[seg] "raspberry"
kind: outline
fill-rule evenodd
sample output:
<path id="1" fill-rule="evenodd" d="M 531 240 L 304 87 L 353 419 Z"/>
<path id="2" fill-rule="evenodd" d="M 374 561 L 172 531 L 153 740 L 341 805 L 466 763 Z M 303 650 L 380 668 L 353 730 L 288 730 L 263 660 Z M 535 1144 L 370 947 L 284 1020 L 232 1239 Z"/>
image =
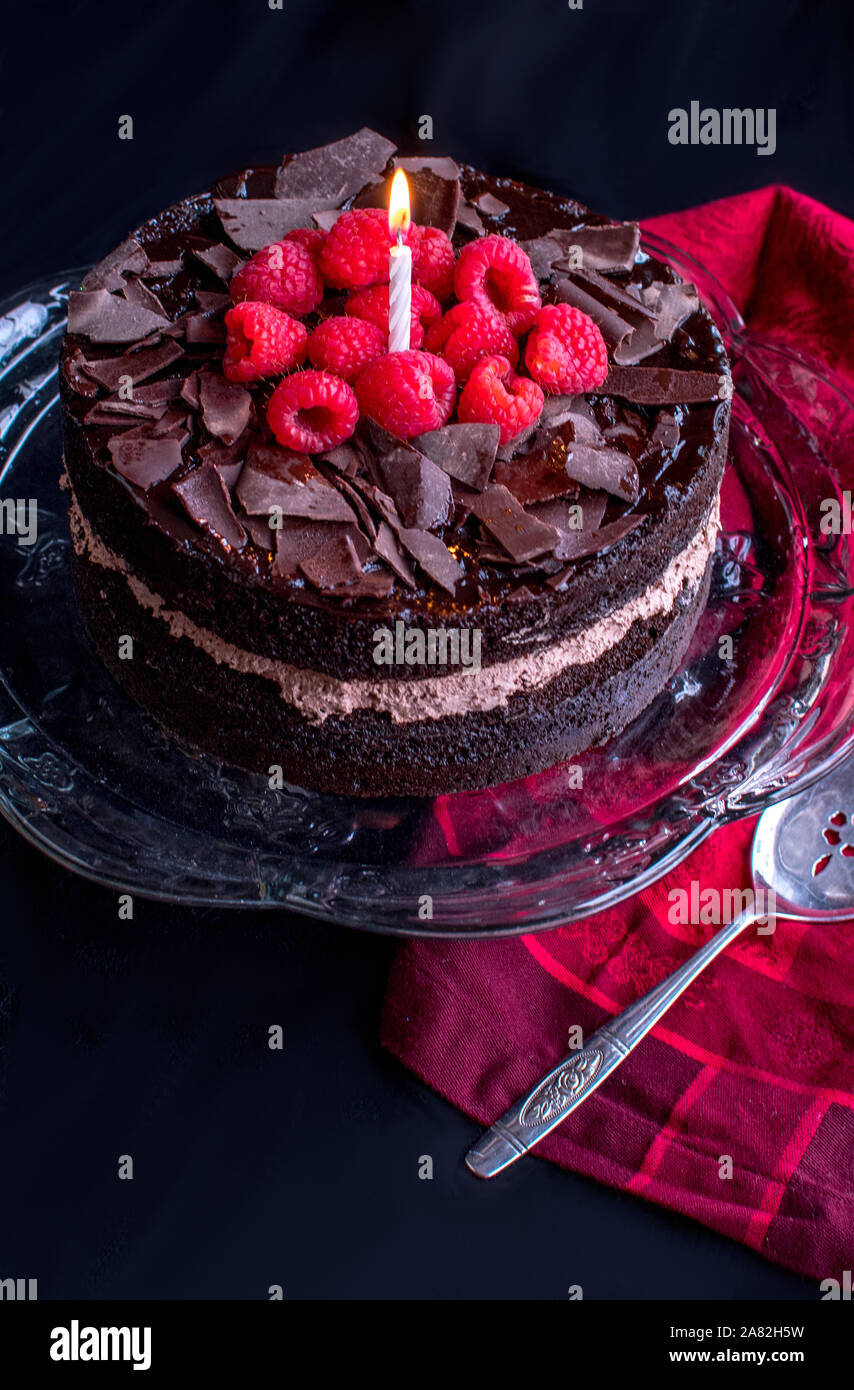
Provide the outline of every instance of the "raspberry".
<path id="1" fill-rule="evenodd" d="M 548 392 L 555 394 L 577 394 L 589 391 L 602 384 L 608 373 L 607 348 L 599 328 L 587 314 L 567 304 L 547 305 L 540 311 L 527 343 L 525 361 L 532 377 Z"/>
<path id="2" fill-rule="evenodd" d="M 389 288 L 386 284 L 354 292 L 348 296 L 345 312 L 349 315 L 365 320 L 376 325 L 384 334 L 387 343 L 389 331 Z M 414 349 L 420 348 L 424 339 L 424 329 L 436 323 L 441 317 L 441 307 L 435 296 L 421 286 L 413 285 L 411 293 L 411 323 L 410 346 Z"/>
<path id="3" fill-rule="evenodd" d="M 413 258 L 413 280 L 432 292 L 438 299 L 444 301 L 453 294 L 454 260 L 454 251 L 448 236 L 440 229 L 428 226 L 422 229 L 418 249 Z"/>
<path id="4" fill-rule="evenodd" d="M 246 300 L 267 302 L 299 318 L 313 310 L 323 297 L 324 286 L 309 250 L 295 241 L 280 241 L 262 248 L 243 266 L 236 271 L 230 283 L 231 298 L 235 304 Z"/>
<path id="5" fill-rule="evenodd" d="M 440 427 L 449 419 L 455 400 L 455 384 L 452 368 L 440 358 L 425 352 L 410 350 L 405 352 L 390 353 L 367 367 L 356 380 L 355 388 L 361 410 L 403 440 Z"/>
<path id="6" fill-rule="evenodd" d="M 504 319 L 492 311 L 487 311 L 472 303 L 455 304 L 440 321 L 429 329 L 424 342 L 429 352 L 442 353 L 453 369 L 459 386 L 465 383 L 477 361 L 486 356 L 498 353 L 508 358 L 512 366 L 516 365 L 518 357 L 518 346 Z"/>
<path id="7" fill-rule="evenodd" d="M 385 354 L 388 348 L 388 334 L 372 323 L 361 318 L 337 316 L 324 320 L 311 334 L 308 350 L 310 359 L 314 367 L 333 373 L 350 383 L 366 365 Z"/>
<path id="8" fill-rule="evenodd" d="M 539 386 L 530 379 L 515 375 L 507 358 L 502 356 L 490 356 L 478 362 L 461 394 L 458 406 L 458 419 L 462 422 L 478 422 L 497 423 L 500 427 L 500 443 L 505 444 L 538 419 L 543 409 L 544 395 Z"/>
<path id="9" fill-rule="evenodd" d="M 389 279 L 389 253 L 394 241 L 388 222 L 388 215 L 382 208 L 349 209 L 341 215 L 327 234 L 319 255 L 320 270 L 325 280 L 332 286 L 339 289 L 358 289 L 377 284 L 387 283 Z M 404 243 L 416 249 L 422 231 L 412 223 L 404 236 Z"/>
<path id="10" fill-rule="evenodd" d="M 320 251 L 325 241 L 326 233 L 320 229 L 306 228 L 297 228 L 287 233 L 283 239 L 286 242 L 292 242 L 302 246 L 308 251 L 317 266 Z"/>
<path id="11" fill-rule="evenodd" d="M 302 323 L 268 303 L 242 302 L 225 313 L 227 340 L 223 360 L 223 373 L 229 380 L 244 383 L 255 381 L 267 376 L 281 374 L 298 364 L 305 357 L 308 334 Z"/>
<path id="12" fill-rule="evenodd" d="M 519 245 L 507 237 L 490 234 L 464 247 L 457 261 L 454 276 L 454 287 L 458 300 L 473 302 L 488 310 L 497 310 L 505 319 L 510 330 L 517 336 L 531 328 L 541 304 L 539 286 L 528 257 Z"/>
<path id="13" fill-rule="evenodd" d="M 267 421 L 278 442 L 285 447 L 304 453 L 318 453 L 334 448 L 352 435 L 359 417 L 358 402 L 352 388 L 338 377 L 322 371 L 304 370 L 281 381 L 272 394 L 267 410 Z"/>

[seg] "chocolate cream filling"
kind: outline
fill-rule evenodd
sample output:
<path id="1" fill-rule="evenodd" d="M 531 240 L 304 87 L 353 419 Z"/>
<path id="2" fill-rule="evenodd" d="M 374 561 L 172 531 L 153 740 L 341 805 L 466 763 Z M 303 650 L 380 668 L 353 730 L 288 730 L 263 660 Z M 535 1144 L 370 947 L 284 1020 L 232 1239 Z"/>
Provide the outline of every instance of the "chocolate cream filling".
<path id="1" fill-rule="evenodd" d="M 278 685 L 282 699 L 311 723 L 321 723 L 330 716 L 345 717 L 362 708 L 387 713 L 395 724 L 402 725 L 501 707 L 515 694 L 545 685 L 572 666 L 592 663 L 626 636 L 633 623 L 670 613 L 683 590 L 694 593 L 702 581 L 719 529 L 718 499 L 704 524 L 653 585 L 591 626 L 540 650 L 510 660 L 416 680 L 341 680 L 313 670 L 300 668 L 233 645 L 177 611 L 166 608 L 162 599 L 131 571 L 124 559 L 109 549 L 92 530 L 72 494 L 70 513 L 71 534 L 76 552 L 96 565 L 122 575 L 138 604 L 165 622 L 173 638 L 185 637 L 214 660 L 242 673 L 264 676 Z"/>

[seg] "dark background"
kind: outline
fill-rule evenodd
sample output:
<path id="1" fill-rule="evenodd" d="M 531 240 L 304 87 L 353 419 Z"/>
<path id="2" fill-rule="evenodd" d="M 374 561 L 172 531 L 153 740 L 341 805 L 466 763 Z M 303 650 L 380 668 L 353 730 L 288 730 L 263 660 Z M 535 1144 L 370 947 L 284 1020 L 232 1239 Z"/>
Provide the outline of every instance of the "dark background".
<path id="1" fill-rule="evenodd" d="M 389 1059 L 376 1044 L 378 1017 L 392 944 L 281 915 L 171 909 L 138 901 L 133 922 L 118 922 L 116 895 L 76 880 L 43 859 L 5 828 L 0 831 L 0 1192 L 0 1277 L 37 1277 L 40 1297 L 265 1298 L 272 1283 L 293 1298 L 561 1298 L 578 1282 L 588 1298 L 817 1298 L 816 1287 L 693 1224 L 533 1160 L 521 1163 L 497 1183 L 477 1184 L 460 1162 L 477 1129 Z M 172 0 L 170 6 L 32 2 L 7 11 L 0 36 L 0 125 L 4 172 L 0 200 L 0 294 L 12 293 L 33 277 L 99 258 L 138 222 L 228 170 L 333 139 L 367 123 L 415 151 L 419 115 L 434 117 L 433 151 L 560 190 L 617 217 L 642 217 L 772 183 L 787 183 L 854 216 L 852 77 L 854 10 L 846 0 L 658 0 L 586 0 L 580 12 L 560 0 L 411 0 L 380 6 L 285 0 L 281 13 L 262 0 Z M 669 146 L 667 112 L 691 103 L 777 108 L 777 150 Z M 119 116 L 134 116 L 134 141 L 117 140 Z M 267 1029 L 284 1026 L 285 1051 L 268 1050 Z M 121 1154 L 134 1157 L 134 1181 L 116 1178 Z M 434 1158 L 434 1182 L 416 1178 L 423 1153 Z"/>

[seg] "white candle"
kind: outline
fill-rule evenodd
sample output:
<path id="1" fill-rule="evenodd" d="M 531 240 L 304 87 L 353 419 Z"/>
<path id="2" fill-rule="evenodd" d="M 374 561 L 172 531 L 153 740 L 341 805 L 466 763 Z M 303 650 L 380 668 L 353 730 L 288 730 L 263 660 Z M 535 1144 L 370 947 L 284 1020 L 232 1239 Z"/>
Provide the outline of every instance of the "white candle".
<path id="1" fill-rule="evenodd" d="M 411 324 L 411 283 L 412 261 L 411 249 L 403 244 L 401 234 L 398 232 L 398 244 L 390 251 L 389 322 L 389 352 L 409 351 L 410 346 Z"/>
<path id="2" fill-rule="evenodd" d="M 389 271 L 389 352 L 408 351 L 410 347 L 411 325 L 411 293 L 412 259 L 411 249 L 403 243 L 403 234 L 410 222 L 410 209 L 408 185 L 404 172 L 398 169 L 392 182 L 389 209 L 389 227 L 397 239 L 397 244 L 390 250 Z"/>

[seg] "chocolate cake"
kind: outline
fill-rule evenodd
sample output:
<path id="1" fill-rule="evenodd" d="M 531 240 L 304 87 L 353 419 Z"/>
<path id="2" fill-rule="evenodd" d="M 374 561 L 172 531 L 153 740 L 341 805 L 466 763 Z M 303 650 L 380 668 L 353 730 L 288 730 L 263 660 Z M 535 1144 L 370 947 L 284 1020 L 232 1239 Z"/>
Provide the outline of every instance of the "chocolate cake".
<path id="1" fill-rule="evenodd" d="M 707 599 L 729 425 L 731 382 L 722 340 L 694 288 L 640 249 L 637 225 L 612 223 L 570 199 L 435 157 L 404 159 L 379 135 L 365 131 L 330 146 L 239 173 L 151 218 L 94 268 L 72 296 L 60 368 L 76 591 L 89 638 L 121 686 L 184 745 L 245 769 L 282 769 L 285 781 L 343 795 L 432 794 L 498 783 L 552 766 L 622 730 L 655 698 L 680 664 Z M 413 282 L 433 288 L 413 297 L 413 333 L 427 340 L 404 355 L 413 372 L 433 373 L 407 428 L 392 429 L 406 407 L 390 359 L 369 330 L 331 329 L 375 355 L 350 381 L 321 368 L 322 324 L 359 315 L 383 329 L 382 262 L 369 261 L 380 214 L 356 218 L 357 211 L 387 208 L 390 176 L 398 162 L 407 172 L 412 198 Z M 242 308 L 277 271 L 276 245 L 318 281 L 313 298 L 289 308 Z M 553 347 L 552 325 L 568 326 L 602 367 L 591 389 L 565 391 L 582 348 Z M 505 242 L 515 273 L 534 276 L 522 324 L 513 322 L 513 286 L 502 278 Z M 457 305 L 461 263 L 488 267 L 477 284 L 482 317 Z M 331 405 L 293 406 L 283 426 L 273 404 L 314 383 Z M 451 371 L 450 330 L 458 322 L 466 328 Z M 488 372 L 504 373 L 493 418 Z M 301 430 L 329 447 L 293 448 Z M 572 309 L 544 316 L 539 304 Z M 517 406 L 531 417 L 515 428 Z"/>

